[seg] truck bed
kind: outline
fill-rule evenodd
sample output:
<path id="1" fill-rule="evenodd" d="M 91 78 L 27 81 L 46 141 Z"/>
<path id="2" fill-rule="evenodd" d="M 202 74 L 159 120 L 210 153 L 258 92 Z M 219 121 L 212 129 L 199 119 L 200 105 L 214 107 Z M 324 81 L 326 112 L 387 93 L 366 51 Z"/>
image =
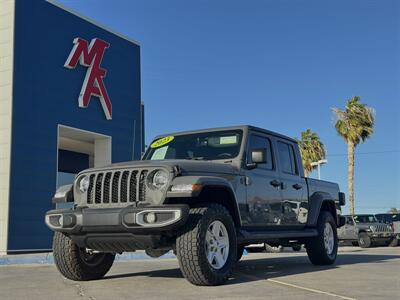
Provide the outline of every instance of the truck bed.
<path id="1" fill-rule="evenodd" d="M 308 196 L 311 197 L 314 193 L 318 191 L 322 191 L 330 194 L 332 198 L 335 202 L 339 201 L 339 185 L 335 183 L 327 181 L 310 178 L 305 178 L 307 183 L 308 189 Z"/>

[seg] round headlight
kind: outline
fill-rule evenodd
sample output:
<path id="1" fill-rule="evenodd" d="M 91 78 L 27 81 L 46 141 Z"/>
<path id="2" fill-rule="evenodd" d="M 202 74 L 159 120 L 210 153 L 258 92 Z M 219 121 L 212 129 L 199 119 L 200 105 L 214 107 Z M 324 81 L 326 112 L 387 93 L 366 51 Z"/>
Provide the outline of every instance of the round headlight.
<path id="1" fill-rule="evenodd" d="M 144 218 L 145 222 L 151 224 L 155 223 L 157 219 L 155 213 L 151 212 L 148 212 L 150 213 L 145 214 Z"/>
<path id="2" fill-rule="evenodd" d="M 82 194 L 83 193 L 87 192 L 89 185 L 89 177 L 87 176 L 85 176 L 81 178 L 79 182 L 79 190 Z"/>
<path id="3" fill-rule="evenodd" d="M 162 170 L 157 170 L 152 177 L 152 181 L 151 182 L 152 186 L 158 189 L 160 189 L 166 186 L 168 182 L 168 174 L 166 171 Z"/>

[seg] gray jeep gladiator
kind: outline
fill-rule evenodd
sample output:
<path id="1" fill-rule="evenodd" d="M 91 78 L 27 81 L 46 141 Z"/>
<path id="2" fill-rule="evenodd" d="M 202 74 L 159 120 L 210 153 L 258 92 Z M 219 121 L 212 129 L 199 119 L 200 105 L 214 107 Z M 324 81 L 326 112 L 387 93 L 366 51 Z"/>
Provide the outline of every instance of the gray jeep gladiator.
<path id="1" fill-rule="evenodd" d="M 295 140 L 273 132 L 251 126 L 230 127 L 191 131 L 163 135 L 155 138 L 144 154 L 142 160 L 115 164 L 104 167 L 85 170 L 77 174 L 73 185 L 60 187 L 54 196 L 53 203 L 72 202 L 74 208 L 47 211 L 45 218 L 46 223 L 55 233 L 53 243 L 54 259 L 58 270 L 67 278 L 78 281 L 102 278 L 112 266 L 116 254 L 127 251 L 144 250 L 152 257 L 158 257 L 171 250 L 176 254 L 182 274 L 190 282 L 197 285 L 218 285 L 226 281 L 234 264 L 242 257 L 244 246 L 256 243 L 288 246 L 305 244 L 309 259 L 314 265 L 328 265 L 335 262 L 338 247 L 337 228 L 344 224 L 344 219 L 340 214 L 340 207 L 345 203 L 344 194 L 340 192 L 337 184 L 304 177 L 299 149 Z"/>
<path id="2" fill-rule="evenodd" d="M 338 237 L 341 242 L 351 242 L 354 246 L 358 245 L 362 248 L 367 248 L 373 245 L 379 244 L 383 244 L 390 245 L 395 238 L 395 235 L 391 226 L 387 224 L 380 223 L 373 214 L 360 214 L 351 216 L 352 215 L 345 216 L 345 225 L 338 230 Z"/>

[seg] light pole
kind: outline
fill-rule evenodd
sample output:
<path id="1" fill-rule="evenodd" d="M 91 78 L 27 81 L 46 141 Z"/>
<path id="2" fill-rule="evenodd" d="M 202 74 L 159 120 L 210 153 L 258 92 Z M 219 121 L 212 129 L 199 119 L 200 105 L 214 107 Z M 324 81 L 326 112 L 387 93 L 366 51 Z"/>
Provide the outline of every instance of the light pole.
<path id="1" fill-rule="evenodd" d="M 321 160 L 320 160 L 316 162 L 312 162 L 311 165 L 312 166 L 317 166 L 318 178 L 319 179 L 321 179 L 320 168 L 320 166 L 327 163 L 328 161 L 325 159 Z"/>

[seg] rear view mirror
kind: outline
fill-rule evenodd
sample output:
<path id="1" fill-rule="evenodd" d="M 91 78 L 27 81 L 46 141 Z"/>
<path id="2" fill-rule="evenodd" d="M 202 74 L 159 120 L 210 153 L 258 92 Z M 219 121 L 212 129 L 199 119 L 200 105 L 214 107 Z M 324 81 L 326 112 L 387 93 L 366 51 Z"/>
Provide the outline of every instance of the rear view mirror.
<path id="1" fill-rule="evenodd" d="M 266 149 L 264 148 L 260 148 L 262 149 L 253 149 L 251 152 L 251 162 L 255 164 L 261 164 L 266 163 Z"/>

